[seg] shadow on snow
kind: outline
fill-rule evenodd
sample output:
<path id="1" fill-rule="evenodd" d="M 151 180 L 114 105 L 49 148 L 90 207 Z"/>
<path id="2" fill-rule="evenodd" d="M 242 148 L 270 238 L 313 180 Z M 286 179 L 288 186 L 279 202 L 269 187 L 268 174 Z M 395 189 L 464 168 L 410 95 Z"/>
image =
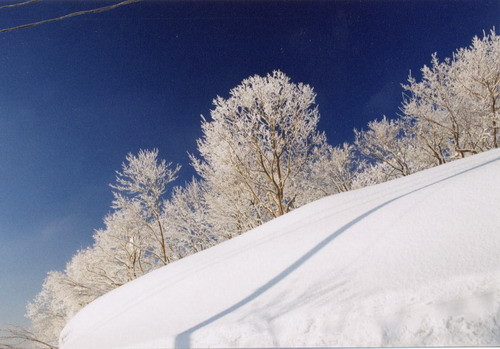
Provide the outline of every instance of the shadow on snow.
<path id="1" fill-rule="evenodd" d="M 202 322 L 178 334 L 175 338 L 175 348 L 189 348 L 191 344 L 191 335 L 198 330 L 220 319 L 252 301 L 276 285 L 297 269 L 336 238 L 347 230 L 375 212 L 392 203 L 402 198 L 414 193 L 463 174 L 485 166 L 494 162 L 500 160 L 500 156 L 494 159 L 460 172 L 413 190 L 389 200 L 373 208 L 349 222 L 337 230 L 321 241 L 315 246 L 289 266 L 263 285 L 243 299 L 235 304 Z"/>

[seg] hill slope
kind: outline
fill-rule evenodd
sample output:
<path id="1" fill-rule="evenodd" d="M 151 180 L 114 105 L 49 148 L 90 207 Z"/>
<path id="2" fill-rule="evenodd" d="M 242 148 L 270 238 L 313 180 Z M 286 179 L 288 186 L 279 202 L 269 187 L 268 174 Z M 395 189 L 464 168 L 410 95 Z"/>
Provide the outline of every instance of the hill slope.
<path id="1" fill-rule="evenodd" d="M 137 348 L 231 346 L 258 347 L 269 346 L 347 346 L 500 345 L 500 150 L 494 150 L 379 185 L 322 199 L 305 206 L 236 238 L 155 271 L 111 292 L 88 305 L 71 320 L 61 334 L 61 348 Z"/>

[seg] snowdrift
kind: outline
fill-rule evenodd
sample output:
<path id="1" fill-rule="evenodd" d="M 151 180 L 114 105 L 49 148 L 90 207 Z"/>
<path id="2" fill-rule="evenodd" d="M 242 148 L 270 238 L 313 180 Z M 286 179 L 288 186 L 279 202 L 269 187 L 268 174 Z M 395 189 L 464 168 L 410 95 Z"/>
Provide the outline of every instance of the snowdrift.
<path id="1" fill-rule="evenodd" d="M 500 345 L 500 150 L 494 150 L 379 185 L 325 198 L 305 206 L 236 238 L 157 270 L 109 293 L 85 307 L 67 325 L 61 334 L 60 343 L 62 349 L 115 348 L 326 346 L 457 346 Z"/>

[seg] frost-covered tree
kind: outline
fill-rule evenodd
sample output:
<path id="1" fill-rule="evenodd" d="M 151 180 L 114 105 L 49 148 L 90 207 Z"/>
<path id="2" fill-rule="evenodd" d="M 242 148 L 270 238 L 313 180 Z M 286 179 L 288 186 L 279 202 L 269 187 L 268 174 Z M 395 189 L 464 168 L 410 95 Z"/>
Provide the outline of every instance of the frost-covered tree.
<path id="1" fill-rule="evenodd" d="M 144 229 L 148 231 L 140 242 L 145 242 L 144 248 L 146 254 L 154 257 L 159 264 L 166 265 L 171 261 L 173 248 L 169 243 L 165 223 L 162 219 L 163 201 L 163 195 L 168 184 L 176 179 L 180 166 L 172 167 L 171 163 L 167 164 L 164 160 L 158 161 L 158 149 L 150 150 L 140 150 L 137 156 L 129 153 L 126 158 L 127 162 L 122 164 L 122 171 L 117 171 L 116 184 L 110 186 L 120 192 L 114 192 L 113 209 L 126 211 L 129 218 L 133 220 L 138 225 L 138 229 Z"/>
<path id="2" fill-rule="evenodd" d="M 67 264 L 64 272 L 49 272 L 43 284 L 41 292 L 28 304 L 26 316 L 31 320 L 31 332 L 36 341 L 32 344 L 36 347 L 44 347 L 43 343 L 47 343 L 56 348 L 59 334 L 68 320 L 72 317 L 82 308 L 94 300 L 121 285 L 117 280 L 110 277 L 116 268 L 109 261 L 98 246 L 95 244 L 91 247 L 78 251 Z"/>
<path id="3" fill-rule="evenodd" d="M 42 348 L 49 346 L 56 348 L 58 344 L 58 337 L 60 332 L 69 318 L 67 312 L 66 304 L 64 302 L 66 295 L 64 286 L 66 279 L 65 274 L 60 272 L 49 272 L 43 284 L 42 290 L 27 307 L 27 316 L 32 322 L 31 331 L 33 338 L 37 340 L 32 342 L 35 347 Z"/>
<path id="4" fill-rule="evenodd" d="M 149 243 L 152 239 L 148 236 L 148 232 L 144 227 L 143 223 L 137 216 L 136 212 L 140 210 L 140 206 L 138 202 L 134 202 L 127 207 L 108 214 L 104 219 L 105 225 L 105 229 L 97 230 L 94 234 L 94 243 L 93 248 L 99 252 L 99 256 L 106 268 L 104 268 L 98 264 L 92 266 L 90 269 L 94 274 L 116 287 L 145 274 L 155 268 L 155 258 L 147 252 L 150 248 Z"/>
<path id="5" fill-rule="evenodd" d="M 117 287 L 169 262 L 174 259 L 180 258 L 170 236 L 165 219 L 163 198 L 167 185 L 175 179 L 179 168 L 158 159 L 158 150 L 141 150 L 138 155 L 128 154 L 126 158 L 127 162 L 122 165 L 122 171 L 118 171 L 116 181 L 112 186 L 118 192 L 114 192 L 113 211 L 104 218 L 105 228 L 95 231 L 93 245 L 77 252 L 68 263 L 63 272 L 50 272 L 45 280 L 41 291 L 27 307 L 27 317 L 31 319 L 33 327 L 29 330 L 13 328 L 6 330 L 20 341 L 26 340 L 38 347 L 56 347 L 59 334 L 66 322 L 82 308 L 94 300 Z"/>
<path id="6" fill-rule="evenodd" d="M 482 126 L 483 129 L 478 133 L 481 138 L 478 142 L 478 149 L 483 151 L 489 149 L 500 147 L 500 38 L 492 29 L 488 35 L 485 34 L 483 38 L 474 37 L 471 46 L 467 48 L 461 48 L 454 54 L 453 71 L 452 70 L 453 78 L 463 91 L 463 100 L 462 105 L 469 105 L 468 111 L 478 119 L 477 124 Z"/>
<path id="7" fill-rule="evenodd" d="M 59 334 L 66 322 L 82 308 L 97 298 L 128 281 L 125 277 L 121 279 L 120 274 L 126 274 L 127 270 L 123 266 L 116 263 L 112 254 L 113 250 L 105 251 L 101 240 L 97 240 L 92 247 L 78 251 L 67 264 L 64 272 L 49 272 L 45 280 L 41 291 L 27 307 L 27 316 L 31 321 L 32 326 L 30 330 L 36 340 L 33 344 L 37 347 L 45 347 L 39 343 L 48 343 L 56 347 Z M 116 258 L 120 258 L 118 253 Z"/>
<path id="8" fill-rule="evenodd" d="M 172 198 L 165 203 L 164 218 L 168 223 L 169 233 L 175 239 L 177 252 L 182 257 L 200 251 L 216 244 L 222 238 L 215 235 L 212 227 L 209 223 L 208 212 L 208 208 L 206 202 L 206 190 L 204 182 L 194 179 L 182 187 L 177 187 L 173 189 Z"/>
<path id="9" fill-rule="evenodd" d="M 345 143 L 341 146 L 332 147 L 328 145 L 324 147 L 319 160 L 312 167 L 311 173 L 309 177 L 310 196 L 305 203 L 315 200 L 322 196 L 331 195 L 351 190 L 356 173 L 363 167 L 363 161 L 356 157 L 355 146 Z"/>
<path id="10" fill-rule="evenodd" d="M 440 62 L 435 53 L 432 57 L 431 66 L 424 66 L 421 70 L 422 78 L 419 83 L 415 77 L 409 75 L 408 84 L 402 86 L 408 93 L 403 103 L 402 110 L 406 116 L 416 121 L 419 137 L 426 146 L 428 151 L 441 163 L 460 157 L 499 147 L 499 138 L 500 70 L 500 37 L 492 30 L 489 35 L 485 34 L 482 39 L 475 37 L 470 47 L 457 50 L 452 57 Z"/>
<path id="11" fill-rule="evenodd" d="M 388 119 L 384 116 L 381 120 L 376 120 L 369 122 L 367 130 L 354 130 L 355 136 L 355 144 L 357 152 L 372 165 L 367 167 L 362 170 L 371 172 L 376 169 L 383 172 L 382 178 L 390 179 L 408 175 L 433 166 L 439 164 L 423 148 L 418 139 L 414 125 L 408 118 Z M 384 165 L 377 165 L 382 162 Z"/>
<path id="12" fill-rule="evenodd" d="M 318 150 L 326 143 L 324 134 L 317 131 L 319 113 L 315 103 L 315 94 L 310 86 L 300 83 L 295 85 L 283 72 L 276 71 L 266 76 L 252 76 L 230 91 L 229 98 L 218 97 L 213 101 L 214 107 L 210 120 L 203 119 L 202 124 L 203 137 L 197 141 L 198 149 L 202 159 L 192 158 L 194 168 L 207 184 L 207 203 L 211 216 L 220 229 L 226 232 L 228 237 L 239 234 L 268 220 L 288 212 L 294 208 L 307 188 L 307 173 L 318 157 Z"/>
<path id="13" fill-rule="evenodd" d="M 81 250 L 73 257 L 66 269 L 66 274 L 73 283 L 72 294 L 79 294 L 78 298 L 82 300 L 81 304 L 87 304 L 107 292 L 149 272 L 158 267 L 157 258 L 148 253 L 150 247 L 148 243 L 153 240 L 148 236 L 149 231 L 143 227 L 143 222 L 137 220 L 136 215 L 138 204 L 134 203 L 136 207 L 118 210 L 107 215 L 104 220 L 105 228 L 96 230 L 93 236 L 94 242 L 91 247 Z"/>
<path id="14" fill-rule="evenodd" d="M 31 329 L 25 329 L 21 327 L 8 328 L 7 331 L 12 339 L 17 340 L 19 344 L 28 343 L 35 348 L 57 348 L 59 334 L 69 319 L 75 315 L 82 308 L 100 296 L 117 287 L 108 279 L 103 278 L 100 274 L 95 272 L 96 266 L 100 268 L 110 268 L 100 254 L 100 250 L 93 248 L 88 248 L 77 252 L 67 264 L 65 270 L 61 272 L 50 271 L 45 279 L 41 290 L 37 295 L 27 306 L 26 316 L 31 320 Z"/>

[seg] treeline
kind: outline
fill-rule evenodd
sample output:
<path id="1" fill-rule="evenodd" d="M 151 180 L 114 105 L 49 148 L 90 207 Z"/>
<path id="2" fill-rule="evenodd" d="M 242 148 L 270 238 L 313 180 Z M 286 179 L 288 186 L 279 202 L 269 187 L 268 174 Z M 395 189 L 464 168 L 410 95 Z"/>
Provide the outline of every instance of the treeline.
<path id="1" fill-rule="evenodd" d="M 470 47 L 459 49 L 450 57 L 441 62 L 434 53 L 430 65 L 421 69 L 422 77 L 419 81 L 411 75 L 403 86 L 405 92 L 398 117 L 371 121 L 364 130 L 355 130 L 355 143 L 335 147 L 328 144 L 325 135 L 317 129 L 320 114 L 315 104 L 315 93 L 309 85 L 293 82 L 282 72 L 276 71 L 264 77 L 252 76 L 230 91 L 228 98 L 216 97 L 209 118 L 201 120 L 203 135 L 197 142 L 199 156 L 191 155 L 191 161 L 199 177 L 167 193 L 167 188 L 176 178 L 180 168 L 159 159 L 158 150 L 141 150 L 137 155 L 129 154 L 111 187 L 114 191 L 113 211 L 104 218 L 105 228 L 95 232 L 93 245 L 77 252 L 62 272 L 50 272 L 44 282 L 42 290 L 27 307 L 27 315 L 33 323 L 30 331 L 13 328 L 8 330 L 13 337 L 35 341 L 42 347 L 56 347 L 59 333 L 69 319 L 84 306 L 105 293 L 155 269 L 241 234 L 272 219 L 319 198 L 383 182 L 487 150 L 499 147 L 500 65 L 500 40 L 493 30 L 481 38 L 475 37 Z"/>

